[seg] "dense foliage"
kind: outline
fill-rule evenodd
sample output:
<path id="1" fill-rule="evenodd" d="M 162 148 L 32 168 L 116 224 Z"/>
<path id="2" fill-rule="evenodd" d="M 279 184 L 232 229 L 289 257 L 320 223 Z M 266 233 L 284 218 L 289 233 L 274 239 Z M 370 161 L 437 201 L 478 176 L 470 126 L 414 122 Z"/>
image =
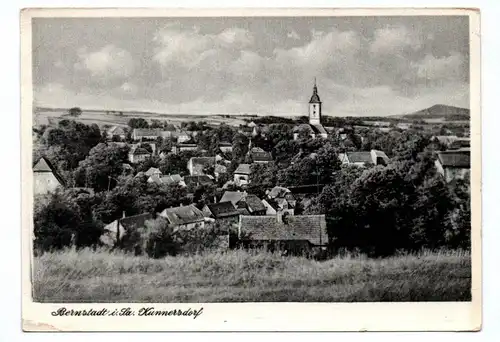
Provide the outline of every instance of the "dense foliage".
<path id="1" fill-rule="evenodd" d="M 183 129 L 197 132 L 193 139 L 199 145 L 196 151 L 169 152 L 175 142 L 171 139 L 159 139 L 156 143 L 162 155 L 131 166 L 127 162 L 128 147 L 104 141 L 97 125 L 88 126 L 74 121 L 63 120 L 54 128 L 44 126 L 33 130 L 38 144 L 34 152 L 37 157 L 45 155 L 68 180 L 70 185 L 92 189 L 91 193 L 84 194 L 68 190 L 37 200 L 35 208 L 35 245 L 42 250 L 61 248 L 77 241 L 78 246 L 96 245 L 99 230 L 103 225 L 121 217 L 124 211 L 128 216 L 147 212 L 156 213 L 166 208 L 193 203 L 199 208 L 220 198 L 222 188 L 229 190 L 243 190 L 231 182 L 233 172 L 240 163 L 252 163 L 248 153 L 252 147 L 259 147 L 272 155 L 274 161 L 266 164 L 252 164 L 250 182 L 245 190 L 264 199 L 266 191 L 277 185 L 291 187 L 309 186 L 316 190 L 298 199 L 296 213 L 326 214 L 331 250 L 337 252 L 343 249 L 358 250 L 373 256 L 389 255 L 401 250 L 418 250 L 422 248 L 470 248 L 470 199 L 469 180 L 447 183 L 436 173 L 434 165 L 435 152 L 444 147 L 431 141 L 428 131 L 391 129 L 387 133 L 375 128 L 351 128 L 342 139 L 337 133 L 329 134 L 328 139 L 313 139 L 299 133 L 299 139 L 293 140 L 294 121 L 263 117 L 254 120 L 256 124 L 269 123 L 250 137 L 238 128 L 223 124 L 217 127 L 210 127 L 204 122 L 183 122 Z M 151 167 L 159 168 L 164 175 L 173 174 L 188 175 L 187 162 L 193 156 L 213 156 L 217 154 L 226 159 L 227 173 L 219 176 L 215 185 L 200 185 L 189 188 L 149 182 L 144 174 Z M 388 165 L 363 168 L 341 166 L 338 155 L 347 151 L 369 151 L 373 149 L 383 150 L 390 158 Z M 325 118 L 328 126 L 339 128 L 360 122 L 357 118 Z M 170 241 L 167 228 L 159 228 L 158 223 L 151 231 L 151 239 Z M 139 118 L 128 121 L 131 128 L 151 127 L 146 120 Z M 232 153 L 220 153 L 219 142 L 232 143 Z M 165 254 L 164 249 L 148 246 L 147 253 L 155 256 Z M 168 123 L 157 120 L 150 125 L 156 127 L 168 127 Z"/>

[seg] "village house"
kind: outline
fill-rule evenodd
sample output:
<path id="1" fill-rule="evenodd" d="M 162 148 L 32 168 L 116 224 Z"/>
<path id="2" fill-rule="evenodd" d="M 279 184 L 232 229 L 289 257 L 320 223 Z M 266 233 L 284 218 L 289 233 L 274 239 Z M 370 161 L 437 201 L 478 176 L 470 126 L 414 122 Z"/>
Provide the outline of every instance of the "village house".
<path id="1" fill-rule="evenodd" d="M 132 134 L 132 138 L 134 141 L 151 140 L 155 140 L 159 137 L 161 136 L 161 131 L 158 129 L 138 128 L 134 128 Z"/>
<path id="2" fill-rule="evenodd" d="M 130 248 L 134 246 L 127 246 L 126 234 L 129 234 L 142 228 L 146 227 L 146 221 L 155 219 L 151 213 L 147 213 L 125 217 L 125 212 L 123 212 L 123 217 L 112 222 L 104 226 L 104 231 L 100 238 L 101 243 L 109 247 L 114 247 L 121 246 L 119 247 Z"/>
<path id="3" fill-rule="evenodd" d="M 239 165 L 233 174 L 234 176 L 234 181 L 236 185 L 240 186 L 248 184 L 250 181 L 251 168 L 250 164 L 239 164 Z"/>
<path id="4" fill-rule="evenodd" d="M 286 213 L 280 213 L 273 216 L 240 216 L 238 231 L 238 236 L 243 245 L 248 248 L 256 247 L 259 248 L 266 248 L 271 251 L 281 251 L 287 254 L 298 255 L 311 255 L 326 250 L 329 241 L 327 232 L 325 215 L 307 215 L 293 216 Z"/>
<path id="5" fill-rule="evenodd" d="M 204 228 L 205 222 L 205 217 L 202 211 L 197 208 L 193 205 L 189 205 L 172 208 L 168 208 L 162 211 L 159 215 L 165 218 L 168 222 L 168 223 L 174 227 L 174 231 L 179 229 L 186 230 L 197 228 Z"/>
<path id="6" fill-rule="evenodd" d="M 213 219 L 230 223 L 238 223 L 240 213 L 233 205 L 229 200 L 225 202 L 214 203 L 206 204 L 203 208 L 203 212 L 205 217 Z"/>
<path id="7" fill-rule="evenodd" d="M 254 127 L 244 126 L 240 126 L 238 129 L 238 133 L 240 133 L 246 136 L 247 137 L 251 137 L 253 135 Z"/>
<path id="8" fill-rule="evenodd" d="M 197 176 L 206 174 L 207 169 L 209 169 L 215 166 L 216 162 L 216 158 L 215 156 L 213 157 L 193 157 L 188 160 L 187 167 L 191 176 Z"/>
<path id="9" fill-rule="evenodd" d="M 261 125 L 257 125 L 253 126 L 252 137 L 255 137 L 259 135 L 265 138 L 269 133 L 270 127 L 269 129 L 269 125 L 259 124 Z"/>
<path id="10" fill-rule="evenodd" d="M 173 146 L 172 151 L 174 154 L 178 154 L 183 151 L 192 151 L 197 150 L 198 147 L 197 144 L 191 143 L 178 143 Z"/>
<path id="11" fill-rule="evenodd" d="M 107 137 L 110 141 L 114 137 L 116 136 L 123 140 L 126 138 L 126 132 L 124 127 L 118 126 L 112 126 L 106 131 Z"/>
<path id="12" fill-rule="evenodd" d="M 265 215 L 267 209 L 259 198 L 255 195 L 249 194 L 245 191 L 225 191 L 220 201 L 221 202 L 231 202 L 235 208 L 239 211 L 240 214 L 249 215 Z"/>
<path id="13" fill-rule="evenodd" d="M 258 147 L 254 147 L 249 150 L 248 154 L 250 157 L 253 163 L 264 164 L 266 164 L 272 161 L 272 157 L 270 153 L 265 151 L 261 148 Z"/>
<path id="14" fill-rule="evenodd" d="M 262 202 L 266 207 L 266 215 L 276 215 L 280 211 L 284 212 L 288 212 L 290 215 L 294 215 L 295 212 L 296 200 L 290 190 L 283 187 L 277 186 L 267 192 L 267 199 L 263 199 Z"/>
<path id="15" fill-rule="evenodd" d="M 453 150 L 464 148 L 470 148 L 470 138 L 468 137 L 459 137 L 455 135 L 440 135 L 436 136 L 432 136 L 431 141 L 437 141 L 446 147 L 446 149 Z"/>
<path id="16" fill-rule="evenodd" d="M 463 179 L 470 175 L 470 151 L 465 149 L 458 150 L 442 151 L 437 153 L 437 158 L 435 164 L 437 172 L 443 176 L 446 182 L 450 182 L 456 179 Z"/>
<path id="17" fill-rule="evenodd" d="M 65 186 L 65 182 L 59 174 L 53 165 L 45 157 L 41 157 L 35 164 L 33 167 L 34 189 L 34 194 L 36 195 L 45 194 L 53 192 L 57 189 Z"/>
<path id="18" fill-rule="evenodd" d="M 356 166 L 365 167 L 375 165 L 386 165 L 389 163 L 389 159 L 386 154 L 382 151 L 376 150 L 370 150 L 372 151 L 352 152 L 340 153 L 338 157 L 343 165 L 352 165 Z"/>
<path id="19" fill-rule="evenodd" d="M 149 152 L 145 149 L 141 147 L 134 147 L 136 148 L 132 148 L 128 155 L 128 158 L 131 163 L 139 163 L 151 157 L 151 153 Z"/>
<path id="20" fill-rule="evenodd" d="M 197 176 L 184 176 L 183 180 L 185 185 L 186 186 L 189 193 L 194 193 L 194 192 L 198 186 L 206 186 L 213 185 L 214 183 L 213 179 L 211 178 L 207 175 L 199 175 Z"/>
<path id="21" fill-rule="evenodd" d="M 162 173 L 159 169 L 154 167 L 150 167 L 145 173 L 148 177 L 150 177 L 154 175 L 161 175 Z"/>
<path id="22" fill-rule="evenodd" d="M 226 153 L 232 153 L 233 147 L 231 143 L 229 142 L 220 142 L 219 144 L 219 148 L 221 152 Z"/>
<path id="23" fill-rule="evenodd" d="M 159 185 L 163 184 L 168 185 L 177 184 L 183 187 L 187 186 L 186 185 L 182 178 L 179 174 L 170 175 L 166 175 L 164 176 L 160 174 L 153 174 L 153 175 L 149 177 L 147 181 L 150 183 L 154 182 L 155 183 Z"/>

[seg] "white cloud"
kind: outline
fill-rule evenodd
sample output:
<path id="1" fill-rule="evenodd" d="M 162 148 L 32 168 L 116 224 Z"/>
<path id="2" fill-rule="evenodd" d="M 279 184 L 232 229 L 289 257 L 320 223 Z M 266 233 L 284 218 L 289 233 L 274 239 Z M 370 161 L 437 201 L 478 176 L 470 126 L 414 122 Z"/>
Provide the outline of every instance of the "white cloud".
<path id="1" fill-rule="evenodd" d="M 120 90 L 124 92 L 124 93 L 133 94 L 137 93 L 138 87 L 134 84 L 130 82 L 125 82 L 120 86 Z"/>
<path id="2" fill-rule="evenodd" d="M 404 26 L 387 26 L 387 27 L 376 30 L 370 46 L 370 52 L 379 55 L 385 55 L 397 53 L 400 53 L 406 49 L 409 48 L 416 50 L 420 49 L 423 43 L 421 38 L 414 32 L 409 30 Z"/>
<path id="3" fill-rule="evenodd" d="M 198 30 L 182 31 L 175 27 L 169 26 L 159 31 L 153 40 L 158 46 L 153 59 L 161 65 L 165 67 L 174 65 L 184 67 L 189 69 L 194 68 L 209 57 L 221 52 L 242 49 L 246 47 L 251 46 L 254 42 L 253 36 L 246 30 L 238 28 L 229 28 L 217 34 L 200 34 Z"/>
<path id="4" fill-rule="evenodd" d="M 129 52 L 125 50 L 110 44 L 97 51 L 88 52 L 84 46 L 78 53 L 79 61 L 75 65 L 76 70 L 87 70 L 93 76 L 108 78 L 113 78 L 128 77 L 132 75 L 134 71 L 134 62 Z"/>
<path id="5" fill-rule="evenodd" d="M 425 58 L 417 63 L 413 63 L 412 67 L 416 70 L 416 74 L 419 78 L 431 80 L 450 80 L 459 79 L 463 74 L 462 68 L 464 61 L 462 56 L 456 52 L 452 52 L 449 56 L 438 58 L 429 54 L 425 56 Z"/>

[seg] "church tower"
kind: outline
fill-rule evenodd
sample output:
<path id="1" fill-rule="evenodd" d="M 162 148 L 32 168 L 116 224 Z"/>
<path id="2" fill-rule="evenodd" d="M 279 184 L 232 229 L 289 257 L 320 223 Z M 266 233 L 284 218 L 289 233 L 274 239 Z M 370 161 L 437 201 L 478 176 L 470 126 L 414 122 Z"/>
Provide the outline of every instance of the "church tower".
<path id="1" fill-rule="evenodd" d="M 316 81 L 316 77 L 314 81 L 313 94 L 309 102 L 309 123 L 312 125 L 321 125 L 321 104 L 322 104 L 317 91 Z"/>

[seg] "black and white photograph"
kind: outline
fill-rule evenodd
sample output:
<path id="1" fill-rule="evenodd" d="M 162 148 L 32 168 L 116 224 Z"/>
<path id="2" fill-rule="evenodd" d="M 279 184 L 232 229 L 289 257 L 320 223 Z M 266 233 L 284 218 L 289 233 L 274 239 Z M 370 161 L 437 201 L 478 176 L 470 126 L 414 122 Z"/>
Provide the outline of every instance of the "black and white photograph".
<path id="1" fill-rule="evenodd" d="M 154 16 L 83 16 L 37 15 L 29 18 L 29 65 L 23 64 L 30 85 L 22 103 L 29 109 L 24 147 L 31 180 L 23 179 L 26 205 L 31 209 L 25 242 L 29 247 L 29 300 L 35 303 L 83 304 L 92 303 L 375 303 L 442 302 L 473 303 L 473 250 L 481 247 L 473 238 L 473 222 L 479 222 L 480 203 L 471 200 L 480 185 L 478 130 L 475 136 L 470 125 L 481 116 L 477 107 L 479 87 L 471 82 L 472 74 L 479 66 L 471 63 L 471 11 L 422 15 L 416 10 L 404 15 L 286 15 L 210 15 Z M 163 312 L 151 309 L 152 316 Z"/>

